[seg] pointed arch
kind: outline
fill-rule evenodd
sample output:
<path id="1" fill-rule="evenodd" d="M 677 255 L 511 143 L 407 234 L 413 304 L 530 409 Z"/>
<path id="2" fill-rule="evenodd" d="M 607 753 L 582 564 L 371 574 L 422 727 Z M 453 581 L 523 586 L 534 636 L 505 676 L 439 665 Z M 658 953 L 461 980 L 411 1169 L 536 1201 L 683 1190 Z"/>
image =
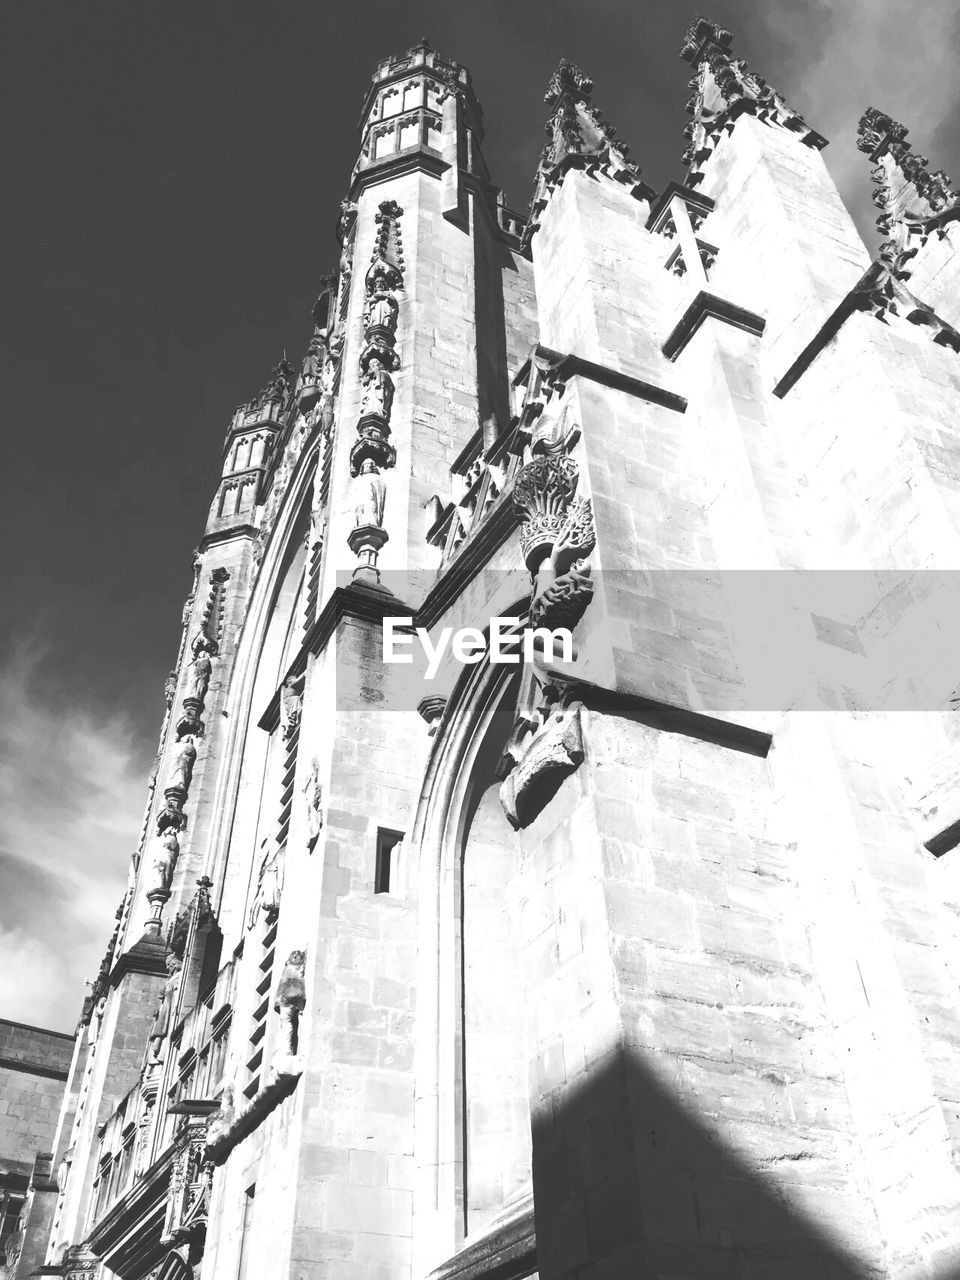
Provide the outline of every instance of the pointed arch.
<path id="1" fill-rule="evenodd" d="M 452 1254 L 511 1198 L 525 1180 L 515 1172 L 525 1162 L 529 1178 L 529 1122 L 522 1029 L 514 1008 L 498 1019 L 496 1006 L 504 1004 L 502 991 L 496 991 L 497 947 L 504 939 L 503 920 L 496 917 L 510 891 L 500 880 L 516 863 L 516 837 L 500 807 L 495 769 L 513 722 L 519 676 L 517 666 L 482 663 L 464 668 L 444 712 L 428 765 L 411 839 L 418 861 L 418 1036 L 416 1074 L 419 1095 L 415 1152 L 419 1175 L 415 1215 L 432 1220 L 433 1229 L 420 1236 L 435 1253 L 414 1259 L 415 1270 L 429 1271 Z M 496 1185 L 492 1139 L 484 1137 L 483 1109 L 517 1140 L 499 1163 L 508 1171 Z M 503 1063 L 484 1086 L 484 1064 L 509 1042 L 514 1044 L 518 1062 Z M 521 601 L 509 612 L 524 615 L 527 601 Z M 522 1057 L 524 1065 L 521 1081 L 515 1068 Z"/>

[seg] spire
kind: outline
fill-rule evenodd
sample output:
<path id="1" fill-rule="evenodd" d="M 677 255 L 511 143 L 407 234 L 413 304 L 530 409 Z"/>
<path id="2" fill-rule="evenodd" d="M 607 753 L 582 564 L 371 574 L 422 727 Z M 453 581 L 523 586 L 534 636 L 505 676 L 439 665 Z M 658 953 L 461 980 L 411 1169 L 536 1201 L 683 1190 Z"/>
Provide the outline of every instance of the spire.
<path id="1" fill-rule="evenodd" d="M 960 194 L 954 190 L 947 175 L 942 171 L 929 172 L 927 158 L 913 152 L 907 140 L 908 129 L 876 108 L 868 108 L 859 122 L 857 146 L 874 164 L 873 177 L 876 185 L 872 200 L 878 209 L 877 227 L 887 239 L 880 249 L 880 257 L 889 264 L 900 279 L 911 275 L 906 265 L 934 230 L 943 235 L 943 227 L 960 217 Z"/>
<path id="2" fill-rule="evenodd" d="M 724 133 L 729 133 L 739 115 L 750 114 L 767 124 L 796 133 L 804 144 L 819 150 L 827 145 L 826 139 L 808 127 L 806 123 L 762 77 L 750 71 L 744 61 L 733 58 L 731 52 L 732 36 L 730 31 L 698 16 L 685 33 L 680 50 L 681 57 L 695 68 L 695 74 L 689 83 L 692 93 L 686 108 L 692 118 L 684 131 L 689 143 L 682 159 L 690 166 L 688 185 L 694 187 L 702 181 L 704 164 Z"/>
<path id="3" fill-rule="evenodd" d="M 603 173 L 628 187 L 638 197 L 651 196 L 654 192 L 641 181 L 639 166 L 627 160 L 629 148 L 618 137 L 614 129 L 591 102 L 594 83 L 577 65 L 562 59 L 550 80 L 544 99 L 552 113 L 545 128 L 548 140 L 542 151 L 536 175 L 529 223 L 523 241 L 527 245 L 539 225 L 540 216 L 553 191 L 569 168 L 581 168 L 591 175 Z"/>

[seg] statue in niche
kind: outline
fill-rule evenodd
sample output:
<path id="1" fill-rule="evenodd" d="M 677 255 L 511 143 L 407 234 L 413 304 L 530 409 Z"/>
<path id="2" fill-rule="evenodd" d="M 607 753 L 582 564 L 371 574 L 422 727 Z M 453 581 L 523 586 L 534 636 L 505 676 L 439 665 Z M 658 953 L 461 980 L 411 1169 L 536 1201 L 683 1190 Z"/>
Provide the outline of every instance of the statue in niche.
<path id="1" fill-rule="evenodd" d="M 384 292 L 378 292 L 370 300 L 367 324 L 369 328 L 375 328 L 385 330 L 391 333 L 395 332 L 397 323 L 398 304 L 391 294 Z"/>
<path id="2" fill-rule="evenodd" d="M 380 359 L 374 357 L 371 361 L 367 372 L 363 378 L 363 393 L 361 405 L 361 416 L 375 416 L 389 421 L 394 391 L 393 381 Z"/>
<path id="3" fill-rule="evenodd" d="M 196 641 L 194 647 L 195 655 L 189 666 L 189 671 L 186 696 L 203 703 L 212 671 L 212 660 L 204 647 L 197 647 Z"/>
<path id="4" fill-rule="evenodd" d="M 299 1019 L 306 1006 L 305 973 L 306 953 L 301 950 L 292 950 L 289 955 L 283 969 L 278 986 L 273 1008 L 279 1015 L 279 1036 L 278 1053 L 280 1057 L 292 1058 L 296 1056 L 298 1045 Z"/>
<path id="5" fill-rule="evenodd" d="M 148 1065 L 155 1065 L 161 1061 L 161 1048 L 171 1029 L 182 962 L 174 953 L 168 951 L 165 960 L 168 975 L 149 1035 Z"/>
<path id="6" fill-rule="evenodd" d="M 306 811 L 308 834 L 307 850 L 312 851 L 319 837 L 322 826 L 322 790 L 320 780 L 320 767 L 318 757 L 314 756 L 311 762 L 311 767 L 303 786 L 303 791 L 306 802 Z"/>
<path id="7" fill-rule="evenodd" d="M 280 721 L 282 729 L 282 736 L 285 741 L 291 737 L 300 723 L 302 712 L 302 696 L 298 689 L 298 680 L 297 676 L 289 675 L 284 681 L 280 691 Z"/>
<path id="8" fill-rule="evenodd" d="M 315 333 L 308 346 L 303 365 L 301 377 L 303 382 L 319 382 L 323 375 L 325 359 L 325 342 L 320 333 Z"/>
<path id="9" fill-rule="evenodd" d="M 152 895 L 168 895 L 172 881 L 173 873 L 180 850 L 179 842 L 175 830 L 172 826 L 168 826 L 151 841 L 151 852 L 148 865 L 148 873 L 146 883 L 146 893 L 148 897 Z"/>
<path id="10" fill-rule="evenodd" d="M 186 793 L 189 789 L 197 753 L 196 745 L 192 736 L 187 736 L 181 742 L 173 759 L 173 767 L 167 789 L 177 789 Z"/>
<path id="11" fill-rule="evenodd" d="M 176 693 L 178 674 L 176 670 L 171 670 L 165 680 L 164 687 L 164 696 L 167 709 L 171 706 Z"/>
<path id="12" fill-rule="evenodd" d="M 359 500 L 355 509 L 355 527 L 374 526 L 382 529 L 385 504 L 386 486 L 373 459 L 367 458 L 363 462 L 355 484 L 358 489 Z"/>

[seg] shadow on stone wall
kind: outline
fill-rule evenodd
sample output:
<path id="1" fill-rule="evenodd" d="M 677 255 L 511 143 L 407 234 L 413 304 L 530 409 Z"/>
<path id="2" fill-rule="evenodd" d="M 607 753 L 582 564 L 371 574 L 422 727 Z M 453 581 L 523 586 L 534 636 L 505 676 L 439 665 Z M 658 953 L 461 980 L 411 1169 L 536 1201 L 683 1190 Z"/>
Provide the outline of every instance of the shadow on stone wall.
<path id="1" fill-rule="evenodd" d="M 537 1249 L 541 1278 L 595 1276 L 610 1280 L 644 1277 L 698 1280 L 863 1280 L 894 1276 L 950 1280 L 960 1275 L 960 1242 L 931 1249 L 929 1257 L 900 1255 L 893 1265 L 884 1261 L 883 1235 L 869 1198 L 837 1152 L 839 1134 L 827 1128 L 801 1130 L 792 1119 L 784 1088 L 784 1113 L 746 1122 L 742 1154 L 735 1154 L 685 1107 L 683 1095 L 675 1096 L 634 1054 L 620 1050 L 595 1068 L 587 1083 L 560 1099 L 540 1099 L 533 1122 Z M 731 1113 L 743 1116 L 742 1071 L 730 1066 Z"/>

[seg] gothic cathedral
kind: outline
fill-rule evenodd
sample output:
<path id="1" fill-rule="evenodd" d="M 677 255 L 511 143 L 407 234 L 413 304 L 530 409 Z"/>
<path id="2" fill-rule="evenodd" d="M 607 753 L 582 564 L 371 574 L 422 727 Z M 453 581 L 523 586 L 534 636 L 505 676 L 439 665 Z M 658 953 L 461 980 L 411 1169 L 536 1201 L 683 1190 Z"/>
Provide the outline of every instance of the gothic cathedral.
<path id="1" fill-rule="evenodd" d="M 340 212 L 338 269 L 323 281 L 303 364 L 278 363 L 261 392 L 234 412 L 189 591 L 140 841 L 103 965 L 84 1007 L 47 1181 L 32 1190 L 31 1229 L 45 1237 L 38 1275 L 156 1280 L 633 1280 L 946 1280 L 960 1265 L 960 737 L 956 619 L 946 611 L 960 550 L 960 194 L 909 147 L 905 128 L 873 108 L 862 119 L 858 144 L 873 165 L 884 246 L 870 258 L 820 155 L 827 141 L 733 52 L 730 32 L 698 18 L 682 42 L 692 76 L 684 179 L 655 192 L 599 108 L 585 72 L 561 61 L 545 93 L 549 124 L 527 217 L 508 209 L 482 158 L 483 117 L 466 68 L 423 43 L 378 65 L 362 108 L 360 153 Z M 476 661 L 439 639 L 473 630 Z M 503 661 L 490 661 L 494 625 L 507 639 Z M 387 661 L 388 631 L 404 659 Z"/>

